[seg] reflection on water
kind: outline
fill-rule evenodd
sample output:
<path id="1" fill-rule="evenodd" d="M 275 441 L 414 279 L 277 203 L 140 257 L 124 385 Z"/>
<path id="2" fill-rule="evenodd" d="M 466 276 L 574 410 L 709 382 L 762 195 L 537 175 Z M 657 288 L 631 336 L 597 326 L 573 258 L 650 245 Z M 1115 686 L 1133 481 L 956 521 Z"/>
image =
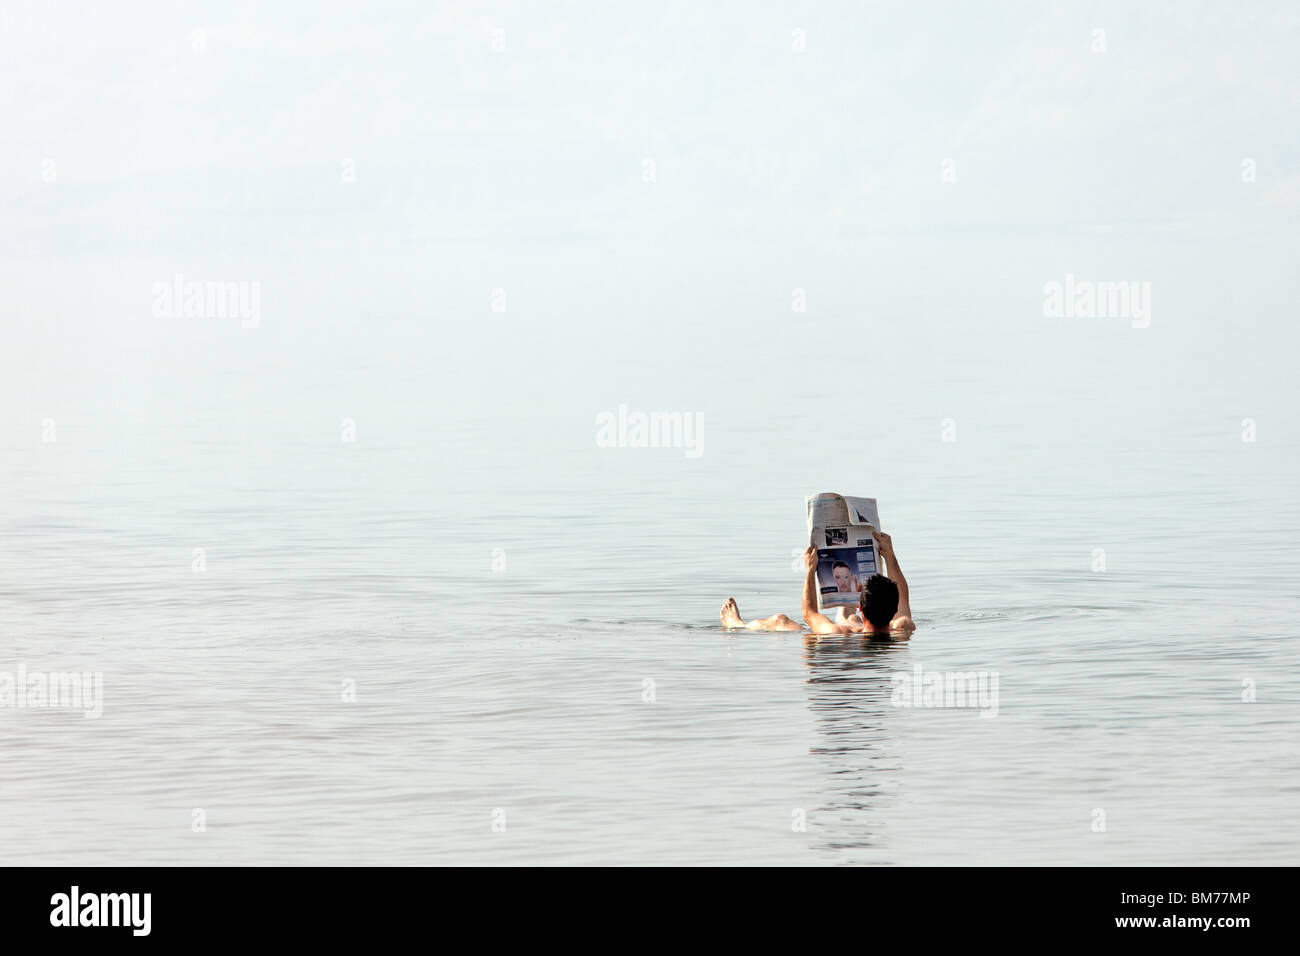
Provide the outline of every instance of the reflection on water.
<path id="1" fill-rule="evenodd" d="M 824 788 L 822 805 L 809 813 L 809 843 L 814 849 L 841 862 L 863 862 L 861 851 L 888 850 L 884 820 L 897 796 L 902 766 L 901 748 L 890 725 L 892 672 L 906 667 L 907 642 L 866 638 L 856 635 L 805 637 L 803 656 L 808 675 L 805 684 L 809 706 L 815 720 L 815 737 L 808 751 L 816 761 Z M 879 861 L 875 853 L 866 859 Z"/>

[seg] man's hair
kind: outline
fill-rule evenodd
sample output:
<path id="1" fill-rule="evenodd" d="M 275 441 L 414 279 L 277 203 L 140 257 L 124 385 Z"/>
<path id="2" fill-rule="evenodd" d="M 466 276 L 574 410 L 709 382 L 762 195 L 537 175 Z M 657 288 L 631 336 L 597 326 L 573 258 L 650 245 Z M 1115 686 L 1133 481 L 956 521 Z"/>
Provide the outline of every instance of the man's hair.
<path id="1" fill-rule="evenodd" d="M 846 569 L 849 569 L 849 565 L 843 561 L 835 561 L 832 565 L 832 571 L 836 568 L 843 567 Z"/>
<path id="2" fill-rule="evenodd" d="M 896 583 L 881 574 L 875 574 L 868 579 L 860 597 L 860 609 L 865 620 L 877 628 L 887 628 L 897 611 L 899 600 L 899 592 Z"/>

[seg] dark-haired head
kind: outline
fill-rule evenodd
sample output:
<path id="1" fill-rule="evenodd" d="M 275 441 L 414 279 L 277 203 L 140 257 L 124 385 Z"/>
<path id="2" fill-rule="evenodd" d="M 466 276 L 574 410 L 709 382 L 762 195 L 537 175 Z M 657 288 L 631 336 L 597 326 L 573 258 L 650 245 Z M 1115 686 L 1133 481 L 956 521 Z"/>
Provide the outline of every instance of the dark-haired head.
<path id="1" fill-rule="evenodd" d="M 883 575 L 875 574 L 868 579 L 861 593 L 860 607 L 864 620 L 879 629 L 887 628 L 897 612 L 899 600 L 899 592 L 896 584 Z"/>

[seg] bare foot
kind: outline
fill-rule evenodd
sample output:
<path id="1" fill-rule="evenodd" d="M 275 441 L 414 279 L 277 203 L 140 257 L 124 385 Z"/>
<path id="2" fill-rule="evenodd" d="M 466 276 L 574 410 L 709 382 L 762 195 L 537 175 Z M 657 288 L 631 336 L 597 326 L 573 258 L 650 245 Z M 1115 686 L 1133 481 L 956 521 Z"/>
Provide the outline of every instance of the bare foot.
<path id="1" fill-rule="evenodd" d="M 722 606 L 720 613 L 720 619 L 723 626 L 728 628 L 739 627 L 744 627 L 745 623 L 740 616 L 738 606 L 734 598 L 730 596 Z"/>

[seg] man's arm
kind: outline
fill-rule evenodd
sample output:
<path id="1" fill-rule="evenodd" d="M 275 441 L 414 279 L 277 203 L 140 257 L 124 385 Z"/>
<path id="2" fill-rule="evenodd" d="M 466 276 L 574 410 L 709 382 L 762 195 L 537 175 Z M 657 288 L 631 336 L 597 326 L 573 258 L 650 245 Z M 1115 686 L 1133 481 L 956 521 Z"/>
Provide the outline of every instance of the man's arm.
<path id="1" fill-rule="evenodd" d="M 908 584 L 899 565 L 890 536 L 877 530 L 875 534 L 879 544 L 879 551 L 885 568 L 886 576 L 897 585 L 899 593 L 898 609 L 890 625 L 891 629 L 915 628 L 910 607 L 910 596 Z"/>
<path id="2" fill-rule="evenodd" d="M 816 548 L 810 545 L 804 553 L 806 573 L 802 596 L 802 614 L 809 629 L 815 634 L 833 634 L 850 633 L 850 629 L 836 624 L 817 610 L 817 577 L 818 557 Z"/>

